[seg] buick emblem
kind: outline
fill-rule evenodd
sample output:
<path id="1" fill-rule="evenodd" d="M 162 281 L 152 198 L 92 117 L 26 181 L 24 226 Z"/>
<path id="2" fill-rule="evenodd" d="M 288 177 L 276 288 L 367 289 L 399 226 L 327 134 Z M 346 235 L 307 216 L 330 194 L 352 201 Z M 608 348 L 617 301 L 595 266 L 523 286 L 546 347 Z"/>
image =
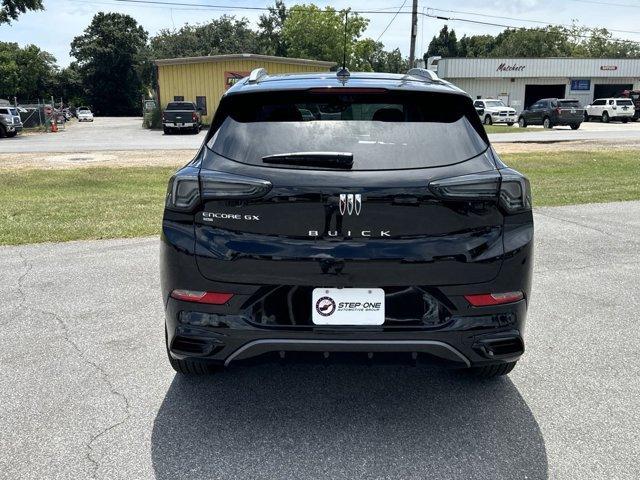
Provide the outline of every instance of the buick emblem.
<path id="1" fill-rule="evenodd" d="M 339 207 L 341 215 L 360 215 L 361 210 L 362 206 L 362 201 L 361 194 L 340 194 L 339 201 Z"/>

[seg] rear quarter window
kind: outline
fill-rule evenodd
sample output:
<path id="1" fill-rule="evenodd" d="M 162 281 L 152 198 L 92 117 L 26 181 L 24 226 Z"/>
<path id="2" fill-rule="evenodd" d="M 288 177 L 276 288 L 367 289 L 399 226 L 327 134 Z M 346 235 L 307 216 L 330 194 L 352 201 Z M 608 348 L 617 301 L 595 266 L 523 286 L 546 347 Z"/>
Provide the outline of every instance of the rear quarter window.
<path id="1" fill-rule="evenodd" d="M 480 154 L 488 147 L 488 140 L 470 98 L 458 94 L 426 93 L 341 94 L 288 92 L 275 94 L 239 94 L 225 98 L 216 115 L 209 134 L 208 147 L 217 154 L 238 162 L 275 168 L 291 168 L 286 166 L 273 166 L 263 162 L 264 157 L 288 153 L 333 152 L 349 153 L 353 155 L 353 170 L 375 170 L 435 167 L 462 162 Z"/>

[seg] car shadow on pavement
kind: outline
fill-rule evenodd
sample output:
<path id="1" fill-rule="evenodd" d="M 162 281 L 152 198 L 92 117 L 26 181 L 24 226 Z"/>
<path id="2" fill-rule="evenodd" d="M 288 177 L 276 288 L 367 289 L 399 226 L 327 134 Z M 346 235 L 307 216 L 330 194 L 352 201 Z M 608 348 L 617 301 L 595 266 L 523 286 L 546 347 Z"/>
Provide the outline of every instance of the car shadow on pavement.
<path id="1" fill-rule="evenodd" d="M 533 414 L 509 378 L 480 381 L 452 371 L 430 369 L 422 366 L 300 365 L 268 364 L 249 368 L 238 367 L 218 376 L 192 378 L 176 375 L 155 419 L 152 435 L 152 461 L 157 479 L 177 479 L 288 478 L 292 479 L 445 478 L 521 478 L 536 479 L 547 478 L 547 458 L 543 437 Z"/>

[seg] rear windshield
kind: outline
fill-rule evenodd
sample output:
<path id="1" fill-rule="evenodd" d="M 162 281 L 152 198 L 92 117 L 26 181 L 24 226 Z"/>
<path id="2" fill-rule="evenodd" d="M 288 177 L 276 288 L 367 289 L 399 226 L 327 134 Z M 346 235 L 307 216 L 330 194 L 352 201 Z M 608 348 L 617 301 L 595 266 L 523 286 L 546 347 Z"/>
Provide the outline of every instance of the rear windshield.
<path id="1" fill-rule="evenodd" d="M 633 102 L 629 99 L 623 99 L 621 100 L 617 100 L 617 104 L 619 105 L 623 105 L 632 106 L 633 104 Z"/>
<path id="2" fill-rule="evenodd" d="M 558 100 L 558 103 L 559 107 L 568 108 L 581 108 L 580 104 L 578 100 Z"/>
<path id="3" fill-rule="evenodd" d="M 489 145 L 470 98 L 460 95 L 425 93 L 339 94 L 290 92 L 286 95 L 245 94 L 228 97 L 217 113 L 213 123 L 208 147 L 218 154 L 241 163 L 275 167 L 262 161 L 264 157 L 289 153 L 338 152 L 354 155 L 352 170 L 377 170 L 433 167 L 461 162 L 481 154 Z M 289 165 L 277 165 L 286 168 L 293 168 Z"/>
<path id="4" fill-rule="evenodd" d="M 194 105 L 192 103 L 174 102 L 170 102 L 167 107 L 166 110 L 184 110 L 195 109 Z"/>

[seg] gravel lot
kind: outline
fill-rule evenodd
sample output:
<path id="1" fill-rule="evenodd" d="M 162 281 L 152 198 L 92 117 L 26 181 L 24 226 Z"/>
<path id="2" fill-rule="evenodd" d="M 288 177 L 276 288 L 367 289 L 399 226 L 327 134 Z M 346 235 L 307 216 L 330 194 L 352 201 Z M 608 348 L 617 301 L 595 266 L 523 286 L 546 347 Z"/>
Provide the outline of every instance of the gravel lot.
<path id="1" fill-rule="evenodd" d="M 545 479 L 636 479 L 640 477 L 640 418 L 637 411 L 640 394 L 639 332 L 636 321 L 640 306 L 639 261 L 640 202 L 541 209 L 536 210 L 537 243 L 534 291 L 529 320 L 527 353 L 510 377 L 482 384 L 449 372 L 402 366 L 327 366 L 271 365 L 236 369 L 215 377 L 195 379 L 175 377 L 165 358 L 159 290 L 157 238 L 55 244 L 0 248 L 1 340 L 0 413 L 0 479 L 61 479 L 300 478 L 363 479 L 376 478 Z"/>
<path id="2" fill-rule="evenodd" d="M 84 123 L 70 122 L 66 129 L 56 134 L 34 134 L 20 135 L 11 139 L 0 139 L 0 153 L 57 152 L 101 152 L 131 150 L 195 150 L 200 146 L 206 134 L 204 130 L 198 135 L 189 134 L 165 135 L 160 131 L 152 131 L 141 128 L 142 118 L 119 118 L 97 117 L 94 123 Z M 498 144 L 516 142 L 522 143 L 580 141 L 588 141 L 601 146 L 621 144 L 627 147 L 634 146 L 640 149 L 640 122 L 623 124 L 619 123 L 602 124 L 595 122 L 584 123 L 579 131 L 573 131 L 568 127 L 558 127 L 551 131 L 545 131 L 541 128 L 531 127 L 525 132 L 490 134 L 491 141 Z M 513 126 L 514 131 L 519 127 Z"/>

